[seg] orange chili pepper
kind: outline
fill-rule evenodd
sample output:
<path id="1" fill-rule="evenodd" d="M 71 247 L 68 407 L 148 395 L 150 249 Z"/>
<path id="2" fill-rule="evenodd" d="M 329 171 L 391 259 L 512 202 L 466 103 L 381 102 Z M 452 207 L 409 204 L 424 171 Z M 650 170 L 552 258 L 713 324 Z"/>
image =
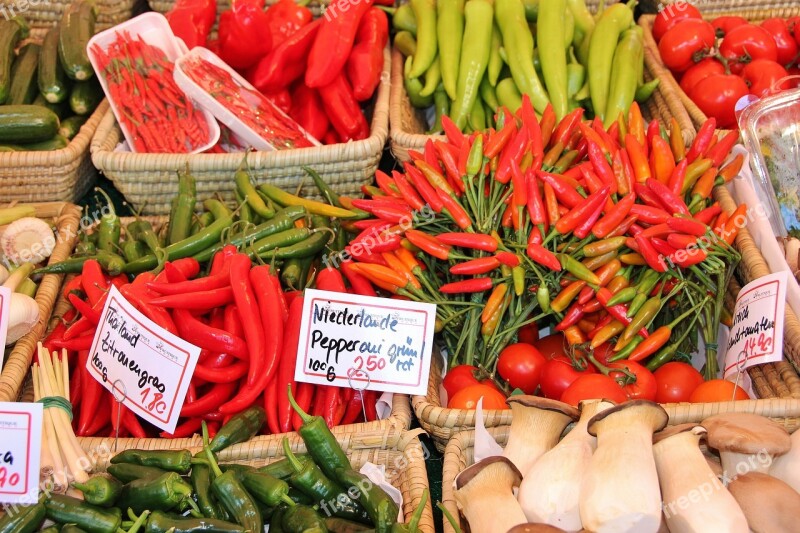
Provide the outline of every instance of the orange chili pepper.
<path id="1" fill-rule="evenodd" d="M 591 349 L 595 349 L 623 331 L 624 331 L 626 325 L 615 319 L 597 332 L 591 340 L 590 345 Z"/>
<path id="2" fill-rule="evenodd" d="M 712 191 L 717 174 L 717 170 L 715 167 L 711 167 L 699 178 L 692 189 L 692 203 L 709 197 Z"/>
<path id="3" fill-rule="evenodd" d="M 407 267 L 413 271 L 414 268 L 418 268 L 421 270 L 425 270 L 425 265 L 417 260 L 413 253 L 412 253 L 407 249 L 401 246 L 401 247 L 395 250 L 394 253 Z"/>
<path id="4" fill-rule="evenodd" d="M 577 325 L 580 330 L 585 334 L 589 335 L 589 332 L 593 331 L 597 323 L 593 321 L 584 318 L 579 321 Z"/>
<path id="5" fill-rule="evenodd" d="M 549 226 L 554 226 L 556 222 L 560 219 L 559 205 L 553 187 L 548 183 L 543 183 L 543 190 L 545 205 Z"/>
<path id="6" fill-rule="evenodd" d="M 542 145 L 546 147 L 551 139 L 556 123 L 556 116 L 551 104 L 548 104 L 543 113 L 540 123 L 542 138 Z"/>
<path id="7" fill-rule="evenodd" d="M 619 260 L 624 264 L 638 266 L 643 266 L 648 264 L 641 255 L 637 253 L 629 253 L 627 254 L 623 254 L 619 256 Z"/>
<path id="8" fill-rule="evenodd" d="M 705 159 L 701 158 L 695 160 L 687 166 L 686 174 L 681 192 L 681 194 L 684 194 L 690 190 L 701 176 L 710 168 L 712 168 L 712 163 L 710 159 Z"/>
<path id="9" fill-rule="evenodd" d="M 357 271 L 369 279 L 374 283 L 380 282 L 400 287 L 405 287 L 408 283 L 406 277 L 389 267 L 377 264 L 367 263 L 356 263 L 353 266 Z"/>
<path id="10" fill-rule="evenodd" d="M 415 162 L 416 167 L 421 171 L 430 185 L 441 190 L 448 195 L 454 196 L 455 192 L 443 175 L 426 162 L 421 160 Z"/>
<path id="11" fill-rule="evenodd" d="M 651 175 L 649 163 L 644 149 L 644 145 L 638 141 L 636 137 L 629 133 L 625 139 L 625 147 L 631 163 L 636 181 L 643 184 Z"/>
<path id="12" fill-rule="evenodd" d="M 620 146 L 624 144 L 624 138 L 628 133 L 628 129 L 625 117 L 621 112 L 617 119 L 616 123 L 618 124 L 617 133 L 617 141 Z"/>
<path id="13" fill-rule="evenodd" d="M 740 229 L 746 225 L 747 219 L 747 204 L 740 204 L 737 208 L 730 216 L 723 229 L 722 236 L 723 240 L 729 245 L 733 243 Z"/>
<path id="14" fill-rule="evenodd" d="M 738 154 L 731 162 L 726 165 L 719 171 L 718 176 L 724 179 L 726 183 L 732 180 L 736 176 L 738 175 L 743 165 L 744 159 L 743 154 Z"/>
<path id="15" fill-rule="evenodd" d="M 655 179 L 664 184 L 668 183 L 673 172 L 676 166 L 673 155 L 668 142 L 659 136 L 653 137 L 650 155 L 650 164 L 651 172 Z"/>
<path id="16" fill-rule="evenodd" d="M 685 158 L 685 144 L 680 126 L 677 120 L 673 117 L 670 121 L 670 129 L 669 142 L 675 162 L 678 163 Z"/>
<path id="17" fill-rule="evenodd" d="M 634 137 L 640 145 L 644 146 L 646 142 L 645 122 L 641 112 L 641 110 L 637 102 L 634 102 L 629 109 L 628 116 L 628 134 Z"/>
<path id="18" fill-rule="evenodd" d="M 612 295 L 629 286 L 630 280 L 626 276 L 622 275 L 617 275 L 605 286 L 612 294 Z"/>
<path id="19" fill-rule="evenodd" d="M 569 327 L 564 330 L 564 337 L 568 345 L 572 346 L 585 343 L 587 341 L 586 337 L 582 331 L 575 325 Z"/>
<path id="20" fill-rule="evenodd" d="M 408 283 L 409 283 L 416 289 L 421 289 L 422 287 L 420 282 L 408 267 L 395 255 L 391 252 L 382 252 L 382 256 L 392 270 L 403 275 Z"/>
<path id="21" fill-rule="evenodd" d="M 486 303 L 481 315 L 481 322 L 485 324 L 489 319 L 497 310 L 502 304 L 508 289 L 508 283 L 503 283 L 496 286 L 493 290 Z"/>
<path id="22" fill-rule="evenodd" d="M 573 300 L 587 284 L 585 281 L 579 280 L 575 280 L 561 290 L 555 298 L 551 302 L 551 309 L 559 313 L 568 307 Z"/>
<path id="23" fill-rule="evenodd" d="M 543 167 L 552 168 L 561 156 L 565 148 L 563 143 L 557 142 L 550 149 L 545 155 L 542 163 Z"/>

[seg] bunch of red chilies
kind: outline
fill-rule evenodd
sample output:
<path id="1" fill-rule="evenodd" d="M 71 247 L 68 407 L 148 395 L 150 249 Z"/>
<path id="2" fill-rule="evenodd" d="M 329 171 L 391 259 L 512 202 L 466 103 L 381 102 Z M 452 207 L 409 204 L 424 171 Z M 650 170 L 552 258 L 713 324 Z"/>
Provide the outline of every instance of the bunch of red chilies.
<path id="1" fill-rule="evenodd" d="M 746 205 L 728 214 L 713 200 L 712 189 L 736 177 L 742 164 L 742 156 L 726 161 L 739 136 L 737 131 L 717 138 L 713 119 L 704 124 L 688 147 L 674 118 L 666 129 L 656 120 L 646 122 L 636 104 L 606 131 L 601 121 L 583 121 L 583 109 L 576 109 L 557 123 L 550 107 L 538 119 L 527 97 L 515 115 L 500 108 L 497 129 L 464 136 L 447 117 L 443 118 L 446 140 L 429 140 L 422 152 L 412 152 L 403 172 L 376 173 L 377 187 L 362 188 L 369 199 L 352 201 L 352 206 L 372 214 L 374 218 L 347 224 L 358 233 L 347 249 L 355 263 L 344 262 L 345 273 L 352 269 L 385 291 L 414 300 L 437 302 L 438 327 L 454 364 L 477 364 L 492 373 L 499 351 L 516 340 L 518 330 L 528 325 L 552 325 L 572 345 L 589 351 L 610 344 L 613 359 L 649 360 L 653 368 L 695 348 L 698 328 L 707 342 L 706 378 L 716 377 L 715 345 L 718 325 L 725 314 L 724 297 L 739 254 L 730 246 L 746 219 Z"/>
<path id="2" fill-rule="evenodd" d="M 167 263 L 158 275 L 149 272 L 140 274 L 130 283 L 125 275 L 108 277 L 95 260 L 87 260 L 81 273 L 66 284 L 62 292 L 73 306 L 62 318 L 43 343 L 48 349 L 68 349 L 75 364 L 72 374 L 70 395 L 75 413 L 74 424 L 78 436 L 114 435 L 142 438 L 154 435 L 154 429 L 144 424 L 87 372 L 86 365 L 90 349 L 111 285 L 115 286 L 130 303 L 156 324 L 202 349 L 181 414 L 179 425 L 172 434 L 160 433 L 161 438 L 183 438 L 198 433 L 204 419 L 212 434 L 232 416 L 255 404 L 265 406 L 268 432 L 275 434 L 297 429 L 301 422 L 290 406 L 285 392 L 287 385 L 292 384 L 294 396 L 304 410 L 323 417 L 330 427 L 361 421 L 364 414 L 368 422 L 377 419 L 376 409 L 377 393 L 365 391 L 363 414 L 361 392 L 351 389 L 294 382 L 294 375 L 303 304 L 303 295 L 296 291 L 284 293 L 278 277 L 265 265 L 253 266 L 249 257 L 228 245 L 213 257 L 207 277 L 200 277 L 200 264 L 190 257 Z M 346 291 L 342 276 L 334 268 L 318 273 L 317 288 Z"/>
<path id="3" fill-rule="evenodd" d="M 195 109 L 192 103 L 174 81 L 173 74 L 174 65 L 159 47 L 145 43 L 140 37 L 132 38 L 126 31 L 116 33 L 116 39 L 104 52 L 96 43 L 90 51 L 99 63 L 99 69 L 106 81 L 108 94 L 117 108 L 120 120 L 132 135 L 133 148 L 138 152 L 151 153 L 187 153 L 207 143 L 209 139 L 208 125 L 204 116 Z"/>

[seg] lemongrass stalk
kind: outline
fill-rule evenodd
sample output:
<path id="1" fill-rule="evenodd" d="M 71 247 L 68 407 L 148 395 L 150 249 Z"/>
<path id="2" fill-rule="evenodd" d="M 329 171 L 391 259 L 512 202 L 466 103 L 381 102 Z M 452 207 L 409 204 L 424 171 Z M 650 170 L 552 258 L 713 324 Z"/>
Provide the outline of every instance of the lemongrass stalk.
<path id="1" fill-rule="evenodd" d="M 61 493 L 68 483 L 61 483 L 61 476 L 64 476 L 65 468 L 61 450 L 59 444 L 49 409 L 44 409 L 43 416 L 43 430 L 45 435 L 45 439 L 50 450 L 53 460 L 53 477 L 54 491 Z M 34 367 L 34 394 L 37 401 L 42 399 L 46 395 L 43 385 L 44 383 L 41 368 Z M 43 360 L 40 355 L 39 361 Z"/>

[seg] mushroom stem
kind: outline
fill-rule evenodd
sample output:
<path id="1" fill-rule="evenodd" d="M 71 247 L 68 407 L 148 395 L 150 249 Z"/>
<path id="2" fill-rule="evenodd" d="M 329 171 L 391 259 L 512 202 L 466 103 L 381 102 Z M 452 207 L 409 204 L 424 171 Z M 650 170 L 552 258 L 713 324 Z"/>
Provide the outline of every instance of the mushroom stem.
<path id="1" fill-rule="evenodd" d="M 788 453 L 775 459 L 769 470 L 769 474 L 783 481 L 800 493 L 800 431 L 797 431 L 791 435 L 791 447 Z"/>
<path id="2" fill-rule="evenodd" d="M 734 498 L 722 484 L 709 465 L 699 446 L 699 441 L 705 434 L 705 428 L 690 423 L 665 430 L 656 435 L 657 442 L 652 446 L 664 504 L 664 513 L 669 531 L 673 533 L 693 533 L 701 531 L 724 531 L 730 533 L 748 533 L 749 529 L 744 514 Z"/>
<path id="3" fill-rule="evenodd" d="M 521 475 L 514 465 L 506 457 L 496 456 L 490 457 L 472 465 L 460 473 L 455 479 L 456 489 L 454 496 L 470 526 L 470 531 L 485 533 L 506 533 L 516 525 L 527 523 L 526 518 L 513 493 L 513 489 L 521 480 Z"/>

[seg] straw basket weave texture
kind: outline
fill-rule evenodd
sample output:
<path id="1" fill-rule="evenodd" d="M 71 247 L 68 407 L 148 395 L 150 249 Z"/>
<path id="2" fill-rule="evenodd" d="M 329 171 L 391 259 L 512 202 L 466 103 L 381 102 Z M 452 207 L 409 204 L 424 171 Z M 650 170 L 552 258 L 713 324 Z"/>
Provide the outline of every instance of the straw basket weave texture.
<path id="1" fill-rule="evenodd" d="M 3 10 L 1 14 L 10 16 L 22 15 L 30 25 L 32 34 L 36 36 L 42 36 L 51 27 L 60 21 L 65 10 L 72 2 L 68 0 L 29 0 L 25 2 L 3 0 L 0 4 Z M 121 23 L 142 12 L 146 9 L 147 5 L 144 0 L 97 0 L 98 15 L 95 30 L 100 31 Z"/>
<path id="2" fill-rule="evenodd" d="M 243 153 L 217 154 L 141 154 L 114 150 L 124 140 L 113 113 L 109 110 L 103 118 L 91 144 L 92 160 L 97 168 L 109 178 L 135 208 L 144 207 L 144 213 L 156 215 L 169 213 L 171 197 L 177 193 L 178 180 L 177 171 L 187 167 L 196 179 L 198 200 L 202 201 L 219 193 L 232 200 L 234 187 L 233 174 L 243 161 Z M 388 112 L 390 67 L 388 47 L 384 54 L 384 64 L 381 81 L 373 104 L 370 136 L 363 140 L 317 147 L 266 152 L 262 151 L 252 152 L 247 159 L 253 177 L 258 184 L 267 182 L 294 193 L 303 182 L 308 185 L 304 196 L 313 197 L 316 192 L 310 179 L 306 179 L 303 167 L 311 167 L 341 195 L 358 195 L 362 185 L 371 181 L 380 161 L 388 134 Z"/>
<path id="3" fill-rule="evenodd" d="M 39 307 L 39 320 L 32 330 L 18 341 L 6 358 L 0 374 L 0 401 L 10 402 L 18 399 L 24 381 L 29 372 L 33 354 L 37 347 L 37 343 L 45 332 L 61 286 L 63 275 L 47 274 L 40 280 L 35 299 Z M 50 264 L 67 259 L 72 252 L 79 228 L 81 211 L 77 206 L 63 202 L 34 204 L 37 217 L 53 221 L 57 231 L 56 238 L 56 245 L 49 259 Z"/>
<path id="4" fill-rule="evenodd" d="M 718 404 L 693 404 L 690 409 L 683 409 L 688 404 L 673 404 L 674 407 L 664 406 L 670 418 L 669 425 L 675 425 L 686 423 L 698 423 L 707 417 L 717 414 L 732 412 L 744 412 L 768 416 L 783 426 L 790 432 L 794 432 L 800 425 L 800 421 L 797 417 L 800 412 L 800 400 L 770 400 L 774 405 L 767 411 L 757 408 L 754 404 L 767 405 L 762 401 L 731 402 Z M 454 482 L 457 475 L 475 462 L 474 453 L 475 430 L 457 432 L 448 443 L 444 454 L 442 488 L 442 503 L 449 513 L 458 520 L 461 528 L 465 530 L 466 522 L 460 514 L 454 495 Z M 509 427 L 489 428 L 488 433 L 503 447 L 508 443 Z M 455 533 L 454 529 L 445 518 L 443 525 L 443 533 Z M 789 414 L 784 416 L 784 412 Z"/>

